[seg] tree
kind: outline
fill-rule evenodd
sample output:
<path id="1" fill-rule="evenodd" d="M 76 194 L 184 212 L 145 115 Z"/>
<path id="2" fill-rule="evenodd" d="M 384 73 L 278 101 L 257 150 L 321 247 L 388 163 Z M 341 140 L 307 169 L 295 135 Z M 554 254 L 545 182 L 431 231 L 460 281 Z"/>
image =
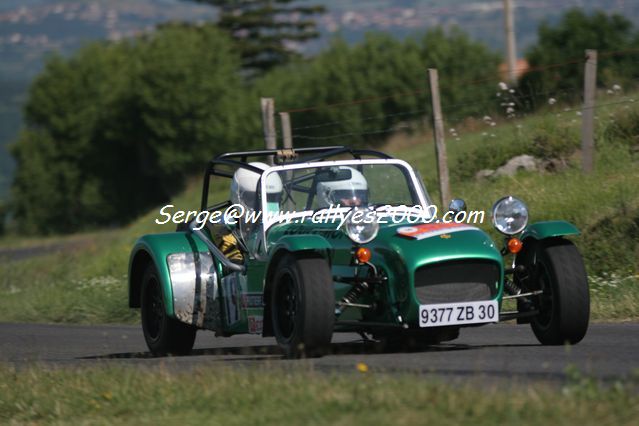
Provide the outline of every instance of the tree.
<path id="1" fill-rule="evenodd" d="M 567 12 L 556 26 L 544 23 L 538 28 L 538 42 L 526 52 L 526 58 L 532 68 L 540 68 L 540 70 L 524 74 L 518 87 L 532 99 L 544 104 L 555 92 L 563 92 L 565 101 L 577 100 L 583 88 L 583 77 L 584 67 L 581 61 L 571 64 L 564 63 L 573 59 L 582 58 L 586 49 L 596 49 L 600 52 L 618 52 L 633 48 L 639 47 L 638 39 L 631 22 L 621 15 L 609 15 L 600 11 L 589 15 L 579 9 L 574 9 Z M 609 86 L 639 77 L 639 73 L 635 65 L 636 60 L 632 55 L 624 54 L 604 56 L 600 54 L 598 61 L 598 85 Z M 555 64 L 565 64 L 562 66 L 544 67 Z"/>
<path id="2" fill-rule="evenodd" d="M 126 223 L 147 209 L 167 200 L 183 187 L 186 177 L 201 173 L 203 165 L 213 156 L 232 147 L 247 148 L 251 142 L 245 134 L 259 134 L 259 110 L 249 111 L 243 84 L 238 76 L 239 61 L 228 38 L 213 26 L 167 25 L 146 37 L 119 43 L 96 43 L 89 45 L 68 60 L 57 56 L 49 61 L 44 72 L 33 82 L 25 108 L 26 128 L 11 150 L 18 164 L 12 190 L 11 204 L 20 230 L 27 232 L 70 232 L 89 227 Z"/>
<path id="3" fill-rule="evenodd" d="M 294 0 L 190 0 L 210 4 L 219 8 L 219 16 L 218 27 L 229 34 L 233 38 L 242 58 L 242 64 L 243 68 L 253 74 L 267 71 L 274 67 L 288 62 L 299 55 L 295 50 L 296 45 L 319 36 L 315 23 L 310 17 L 324 12 L 324 7 L 316 5 L 310 6 L 301 6 Z"/>
<path id="4" fill-rule="evenodd" d="M 401 41 L 385 34 L 368 34 L 363 42 L 352 46 L 340 39 L 333 40 L 329 48 L 308 62 L 299 62 L 273 71 L 255 83 L 257 96 L 274 97 L 282 110 L 316 106 L 327 106 L 292 113 L 291 117 L 296 145 L 315 144 L 332 144 L 365 145 L 385 140 L 393 128 L 412 121 L 419 123 L 430 113 L 430 103 L 427 88 L 427 68 L 438 68 L 442 79 L 441 91 L 443 105 L 459 104 L 447 117 L 447 121 L 456 121 L 472 113 L 484 115 L 481 104 L 475 101 L 494 95 L 494 85 L 463 85 L 458 82 L 475 80 L 496 74 L 500 57 L 482 45 L 472 41 L 458 29 L 449 33 L 439 30 L 433 30 L 420 37 L 411 38 Z"/>

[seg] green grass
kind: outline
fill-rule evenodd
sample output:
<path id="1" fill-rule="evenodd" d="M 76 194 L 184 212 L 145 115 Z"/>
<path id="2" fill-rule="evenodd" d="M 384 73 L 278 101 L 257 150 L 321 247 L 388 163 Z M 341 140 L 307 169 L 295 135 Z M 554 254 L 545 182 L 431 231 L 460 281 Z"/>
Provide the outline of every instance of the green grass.
<path id="1" fill-rule="evenodd" d="M 474 171 L 506 161 L 512 153 L 545 150 L 560 155 L 567 153 L 563 141 L 542 139 L 556 131 L 559 136 L 578 132 L 578 124 L 569 119 L 559 131 L 555 122 L 561 119 L 553 115 L 536 116 L 491 127 L 480 122 L 457 129 L 461 140 L 448 140 L 448 154 L 451 167 L 453 196 L 466 199 L 469 209 L 490 211 L 493 202 L 505 194 L 519 196 L 528 204 L 532 221 L 563 219 L 573 222 L 582 230 L 582 236 L 574 239 L 583 254 L 592 280 L 592 318 L 596 320 L 639 320 L 639 179 L 639 154 L 629 148 L 639 137 L 639 107 L 623 105 L 612 106 L 598 111 L 596 170 L 593 174 L 584 177 L 579 168 L 579 156 L 567 154 L 568 170 L 557 173 L 520 173 L 515 176 L 482 181 L 467 177 L 468 173 L 455 171 L 454 167 L 469 167 Z M 0 265 L 0 321 L 70 322 L 83 323 L 135 322 L 138 314 L 127 309 L 127 286 L 126 279 L 129 251 L 138 236 L 148 233 L 173 231 L 175 224 L 158 225 L 153 222 L 159 216 L 159 206 L 127 227 L 74 236 L 24 239 L 15 235 L 0 239 L 0 249 L 56 244 L 65 241 L 81 241 L 79 249 L 18 261 L 3 261 Z M 433 145 L 425 135 L 414 135 L 400 148 L 389 150 L 398 157 L 406 159 L 420 171 L 434 200 L 438 200 Z M 198 177 L 171 203 L 182 209 L 196 209 L 199 203 L 201 182 Z M 498 237 L 488 222 L 482 226 L 494 236 Z M 486 150 L 491 151 L 490 157 L 480 153 Z M 225 192 L 229 188 L 215 188 Z"/>
<path id="2" fill-rule="evenodd" d="M 639 413 L 639 397 L 636 391 L 637 379 L 602 386 L 574 371 L 568 371 L 568 382 L 558 386 L 536 383 L 526 385 L 473 383 L 450 385 L 439 380 L 417 375 L 390 375 L 373 371 L 359 372 L 354 364 L 352 373 L 331 374 L 315 373 L 311 366 L 283 369 L 265 367 L 253 369 L 214 367 L 179 373 L 171 372 L 163 367 L 152 369 L 109 366 L 51 370 L 35 367 L 17 370 L 0 365 L 0 422 L 14 424 L 30 423 L 77 424 L 212 424 L 227 425 L 272 424 L 280 425 L 319 424 L 354 425 L 383 424 L 472 424 L 481 425 L 504 424 L 634 424 Z"/>

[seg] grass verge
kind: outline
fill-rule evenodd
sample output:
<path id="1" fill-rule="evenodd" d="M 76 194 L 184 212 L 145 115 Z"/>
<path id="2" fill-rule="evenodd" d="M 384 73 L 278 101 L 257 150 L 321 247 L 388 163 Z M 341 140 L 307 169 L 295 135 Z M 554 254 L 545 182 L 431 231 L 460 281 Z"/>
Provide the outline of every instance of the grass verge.
<path id="1" fill-rule="evenodd" d="M 518 196 L 528 204 L 532 222 L 559 219 L 568 220 L 582 230 L 582 236 L 573 239 L 583 254 L 591 279 L 592 315 L 593 320 L 639 320 L 639 164 L 639 151 L 632 151 L 630 144 L 639 138 L 639 128 L 635 124 L 639 115 L 639 107 L 599 110 L 596 171 L 586 177 L 580 172 L 578 158 L 567 158 L 568 169 L 557 173 L 520 172 L 514 176 L 481 181 L 467 177 L 478 169 L 498 165 L 513 153 L 532 152 L 551 152 L 552 156 L 566 154 L 575 141 L 561 142 L 561 137 L 578 131 L 578 122 L 573 117 L 559 131 L 549 116 L 532 117 L 486 129 L 479 127 L 465 133 L 460 130 L 460 138 L 449 141 L 449 164 L 468 169 L 452 173 L 453 196 L 464 198 L 470 209 L 487 211 L 487 222 L 481 226 L 494 237 L 499 238 L 490 225 L 489 214 L 493 202 L 507 194 Z M 126 278 L 129 252 L 136 238 L 144 234 L 174 231 L 174 224 L 156 225 L 155 219 L 160 218 L 159 209 L 154 209 L 128 226 L 123 228 L 70 237 L 25 240 L 15 235 L 0 240 L 0 321 L 70 322 L 75 323 L 119 323 L 136 321 L 138 313 L 127 309 L 127 285 Z M 395 156 L 406 159 L 420 171 L 434 200 L 438 199 L 433 146 L 424 142 L 424 135 L 413 135 L 412 139 L 393 152 Z M 78 242 L 80 248 L 17 261 L 4 260 L 2 250 L 45 245 L 52 245 Z M 196 209 L 199 203 L 200 183 L 198 178 L 172 204 L 181 209 Z M 612 114 L 615 120 L 602 120 Z"/>
<path id="2" fill-rule="evenodd" d="M 364 364 L 358 364 L 351 374 L 324 374 L 301 368 L 283 370 L 260 368 L 252 369 L 204 368 L 176 374 L 165 369 L 139 369 L 131 367 L 99 367 L 49 370 L 36 367 L 17 370 L 0 365 L 0 421 L 8 423 L 105 424 L 218 424 L 223 425 L 270 424 L 325 424 L 348 425 L 389 424 L 585 424 L 634 424 L 639 413 L 639 397 L 636 391 L 637 379 L 604 386 L 576 372 L 568 371 L 568 382 L 561 387 L 536 383 L 525 386 L 472 384 L 452 385 L 433 379 L 412 375 L 391 375 L 369 371 Z"/>

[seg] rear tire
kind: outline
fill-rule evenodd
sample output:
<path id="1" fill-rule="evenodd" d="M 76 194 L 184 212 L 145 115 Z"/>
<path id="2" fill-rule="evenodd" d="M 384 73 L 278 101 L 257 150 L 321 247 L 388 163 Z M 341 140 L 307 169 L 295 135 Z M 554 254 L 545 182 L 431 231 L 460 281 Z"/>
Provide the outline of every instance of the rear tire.
<path id="1" fill-rule="evenodd" d="M 292 358 L 304 356 L 320 356 L 326 352 L 330 345 L 332 337 L 335 319 L 335 299 L 332 275 L 327 261 L 318 255 L 310 254 L 286 254 L 278 265 L 271 288 L 270 301 L 270 309 L 274 335 L 279 345 L 284 351 L 287 356 Z"/>
<path id="2" fill-rule="evenodd" d="M 540 312 L 537 316 L 532 318 L 531 323 L 532 330 L 541 344 L 548 345 L 575 344 L 581 341 L 587 332 L 589 320 L 590 306 L 587 275 L 582 258 L 577 248 L 569 241 L 561 239 L 553 239 L 539 243 L 536 253 L 536 261 L 533 267 L 534 274 L 533 287 L 544 292 L 534 301 Z"/>
<path id="3" fill-rule="evenodd" d="M 196 328 L 169 317 L 166 313 L 164 298 L 155 264 L 149 263 L 143 277 L 141 299 L 141 319 L 144 336 L 148 347 L 151 353 L 157 356 L 163 356 L 168 354 L 181 355 L 186 355 L 192 350 L 197 332 Z"/>

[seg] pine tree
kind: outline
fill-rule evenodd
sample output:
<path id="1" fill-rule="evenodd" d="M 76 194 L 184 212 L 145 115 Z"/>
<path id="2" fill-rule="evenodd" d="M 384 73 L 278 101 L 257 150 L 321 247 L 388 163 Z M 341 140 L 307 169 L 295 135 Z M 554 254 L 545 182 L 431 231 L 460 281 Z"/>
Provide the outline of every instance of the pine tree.
<path id="1" fill-rule="evenodd" d="M 243 68 L 253 74 L 267 71 L 273 67 L 287 62 L 299 55 L 296 51 L 296 46 L 319 36 L 316 24 L 312 17 L 326 11 L 322 5 L 299 6 L 299 0 L 191 0 L 201 3 L 209 4 L 219 8 L 219 16 L 218 27 L 230 34 L 235 41 L 242 59 Z"/>

